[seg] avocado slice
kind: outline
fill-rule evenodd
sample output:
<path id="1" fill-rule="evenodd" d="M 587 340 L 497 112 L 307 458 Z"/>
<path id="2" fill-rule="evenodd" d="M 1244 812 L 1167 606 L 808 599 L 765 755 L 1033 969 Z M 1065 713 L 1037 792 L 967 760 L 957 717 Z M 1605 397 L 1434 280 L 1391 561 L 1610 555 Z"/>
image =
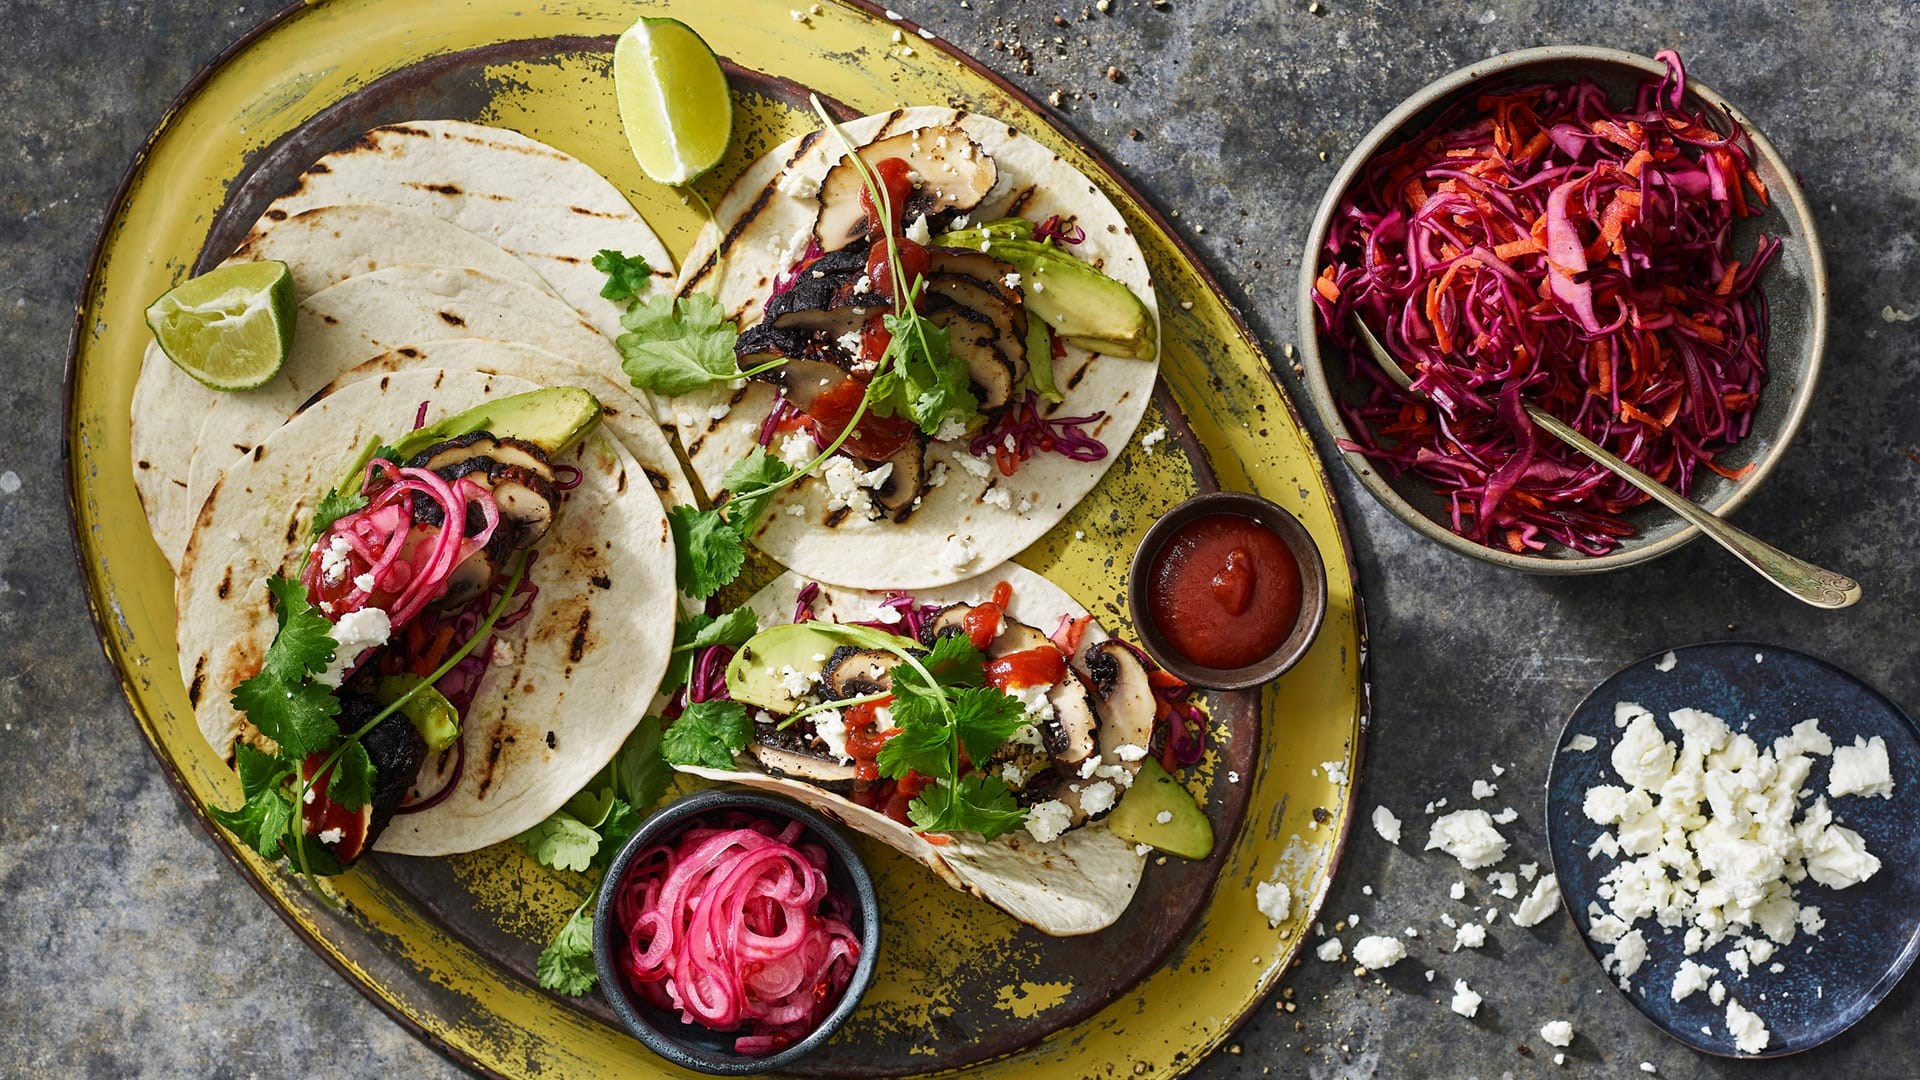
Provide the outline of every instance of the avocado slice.
<path id="1" fill-rule="evenodd" d="M 1155 316 L 1131 289 L 1051 243 L 1019 238 L 1002 222 L 979 229 L 945 233 L 935 238 L 935 245 L 979 250 L 1017 268 L 1022 276 L 1021 291 L 1028 311 L 1040 317 L 1067 343 L 1105 354 L 1151 360 L 1158 354 Z"/>
<path id="2" fill-rule="evenodd" d="M 1191 859 L 1203 859 L 1211 853 L 1214 841 L 1212 823 L 1184 786 L 1165 771 L 1154 758 L 1144 759 L 1132 785 L 1107 819 L 1111 831 L 1122 839 L 1135 843 L 1144 843 L 1164 852 Z M 1171 815 L 1165 822 L 1158 820 L 1163 812 Z"/>
<path id="3" fill-rule="evenodd" d="M 413 675 L 393 675 L 382 678 L 377 686 L 376 699 L 385 707 L 411 692 L 412 696 L 398 710 L 410 721 L 426 743 L 428 752 L 436 753 L 449 747 L 459 738 L 461 730 L 459 714 L 444 695 L 432 686 L 423 686 L 421 678 Z"/>
<path id="4" fill-rule="evenodd" d="M 554 457 L 570 449 L 600 421 L 601 403 L 588 391 L 574 387 L 549 387 L 490 401 L 406 434 L 388 444 L 402 462 L 430 445 L 483 429 L 499 437 L 516 438 L 533 444 Z M 376 439 L 361 451 L 334 490 L 358 491 L 361 476 L 380 444 Z"/>
<path id="5" fill-rule="evenodd" d="M 726 674 L 728 689 L 734 700 L 779 714 L 790 713 L 799 708 L 799 700 L 782 685 L 781 671 L 789 667 L 798 672 L 817 674 L 831 655 L 847 642 L 814 622 L 779 624 L 760 631 L 742 645 L 730 662 Z"/>

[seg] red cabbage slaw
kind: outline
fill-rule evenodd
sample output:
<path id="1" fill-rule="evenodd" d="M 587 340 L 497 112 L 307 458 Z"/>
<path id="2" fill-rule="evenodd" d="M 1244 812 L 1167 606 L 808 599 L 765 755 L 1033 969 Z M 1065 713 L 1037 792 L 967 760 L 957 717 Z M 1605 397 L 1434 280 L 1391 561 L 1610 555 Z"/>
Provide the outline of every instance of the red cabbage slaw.
<path id="1" fill-rule="evenodd" d="M 748 1031 L 734 1041 L 736 1053 L 768 1055 L 804 1037 L 830 1015 L 848 985 L 861 955 L 861 943 L 848 923 L 852 905 L 828 887 L 826 848 L 803 838 L 803 825 L 789 820 L 783 827 L 761 818 L 736 813 L 693 827 L 638 854 L 618 884 L 612 909 L 621 935 L 616 962 L 634 992 L 659 1008 L 678 1010 L 682 1021 L 718 1032 Z"/>
<path id="2" fill-rule="evenodd" d="M 1556 440 L 1539 438 L 1520 404 L 1535 403 L 1684 495 L 1704 467 L 1734 480 L 1744 475 L 1713 460 L 1748 434 L 1767 375 L 1768 308 L 1758 280 L 1779 249 L 1778 239 L 1762 236 L 1744 264 L 1733 256 L 1733 225 L 1766 205 L 1766 189 L 1751 167 L 1746 137 L 1684 109 L 1685 73 L 1677 54 L 1663 50 L 1666 77 L 1644 82 L 1630 111 L 1615 109 L 1594 82 L 1530 85 L 1460 101 L 1412 139 L 1371 159 L 1334 214 L 1314 300 L 1320 333 L 1348 355 L 1348 377 L 1367 388 L 1364 403 L 1340 405 L 1354 435 L 1340 446 L 1427 481 L 1447 501 L 1452 531 L 1490 546 L 1537 553 L 1553 541 L 1584 554 L 1605 554 L 1635 530 L 1618 515 L 1648 497 Z M 1379 370 L 1350 325 L 1356 311 L 1414 378 L 1415 393 L 1400 392 Z"/>
<path id="3" fill-rule="evenodd" d="M 968 452 L 977 457 L 992 457 L 1003 476 L 1012 476 L 1022 464 L 1038 452 L 1053 452 L 1075 461 L 1090 462 L 1102 460 L 1108 455 L 1108 447 L 1081 428 L 1105 419 L 1107 414 L 1103 410 L 1087 416 L 1059 417 L 1044 415 L 1038 406 L 1039 396 L 1036 391 L 1028 390 L 1021 401 L 1004 409 L 970 439 Z"/>

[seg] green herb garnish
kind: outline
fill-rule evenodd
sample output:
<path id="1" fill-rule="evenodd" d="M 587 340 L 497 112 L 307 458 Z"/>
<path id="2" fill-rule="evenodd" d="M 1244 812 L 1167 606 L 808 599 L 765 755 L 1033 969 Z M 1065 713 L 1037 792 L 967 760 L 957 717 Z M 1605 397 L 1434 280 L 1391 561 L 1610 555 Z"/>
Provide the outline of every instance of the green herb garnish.
<path id="1" fill-rule="evenodd" d="M 607 275 L 608 279 L 600 293 L 603 298 L 617 302 L 628 301 L 645 292 L 651 281 L 651 268 L 647 260 L 640 256 L 628 256 L 617 250 L 603 248 L 592 260 L 593 267 Z"/>

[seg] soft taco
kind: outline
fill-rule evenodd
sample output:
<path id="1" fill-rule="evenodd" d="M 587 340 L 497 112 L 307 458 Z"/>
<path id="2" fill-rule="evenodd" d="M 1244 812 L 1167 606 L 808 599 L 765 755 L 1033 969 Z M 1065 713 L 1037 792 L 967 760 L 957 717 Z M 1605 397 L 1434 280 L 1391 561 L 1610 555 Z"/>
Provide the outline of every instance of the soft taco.
<path id="1" fill-rule="evenodd" d="M 368 376 L 332 391 L 261 442 L 212 487 L 187 546 L 177 593 L 181 668 L 200 729 L 215 752 L 238 768 L 247 802 L 215 816 L 269 858 L 285 855 L 317 873 L 343 869 L 370 848 L 420 856 L 466 851 L 511 838 L 556 810 L 611 759 L 642 715 L 669 658 L 675 613 L 673 550 L 665 515 L 642 466 L 598 425 L 599 403 L 586 391 L 469 371 L 418 369 Z"/>
<path id="2" fill-rule="evenodd" d="M 662 420 L 677 429 L 700 484 L 718 500 L 728 493 L 727 470 L 760 447 L 800 469 L 825 446 L 836 452 L 809 476 L 783 491 L 751 539 L 776 560 L 811 578 L 855 587 L 914 588 L 952 583 L 1006 560 L 1049 530 L 1096 484 L 1141 420 L 1157 375 L 1158 315 L 1145 259 L 1122 216 L 1094 182 L 1045 147 L 1000 120 L 948 108 L 920 107 L 865 117 L 784 144 L 748 168 L 717 207 L 715 220 L 683 263 L 679 292 L 689 304 L 710 296 L 742 328 L 734 347 L 745 381 L 705 386 L 669 399 L 654 386 Z M 649 330 L 621 339 L 630 372 L 645 386 Z M 903 287 L 913 295 L 914 320 L 903 328 L 894 297 Z"/>
<path id="3" fill-rule="evenodd" d="M 1105 819 L 1136 789 L 1155 799 L 1175 789 L 1172 812 L 1205 820 L 1178 784 L 1135 784 L 1153 750 L 1156 703 L 1146 666 L 1129 646 L 1109 638 L 1066 593 L 1031 571 L 1010 563 L 979 577 L 906 595 L 824 586 L 788 572 L 748 601 L 761 629 L 727 660 L 724 684 L 696 678 L 692 703 L 669 731 L 669 759 L 685 772 L 791 795 L 917 859 L 948 884 L 986 900 L 1045 933 L 1066 936 L 1100 931 L 1122 915 L 1138 886 L 1149 848 L 1117 833 Z M 712 723 L 722 707 L 697 703 L 729 698 L 745 711 L 744 747 L 731 762 L 703 760 L 688 752 L 699 734 L 680 727 Z M 948 735 L 934 698 L 948 697 L 953 734 Z"/>

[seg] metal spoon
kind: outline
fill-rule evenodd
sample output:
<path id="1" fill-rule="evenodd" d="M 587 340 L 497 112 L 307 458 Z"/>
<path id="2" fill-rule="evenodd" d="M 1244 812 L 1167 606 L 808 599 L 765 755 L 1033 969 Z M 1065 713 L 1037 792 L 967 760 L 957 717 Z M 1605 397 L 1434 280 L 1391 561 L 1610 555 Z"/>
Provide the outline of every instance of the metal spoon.
<path id="1" fill-rule="evenodd" d="M 1532 404 L 1522 406 L 1535 424 L 1624 479 L 1686 520 L 1790 595 L 1810 605 L 1826 609 L 1842 609 L 1855 603 L 1863 596 L 1861 586 L 1851 578 L 1820 568 L 1775 548 L 1701 508 L 1585 437 L 1573 428 Z M 1410 379 L 1356 312 L 1352 320 L 1375 360 L 1398 386 L 1413 393 Z"/>

